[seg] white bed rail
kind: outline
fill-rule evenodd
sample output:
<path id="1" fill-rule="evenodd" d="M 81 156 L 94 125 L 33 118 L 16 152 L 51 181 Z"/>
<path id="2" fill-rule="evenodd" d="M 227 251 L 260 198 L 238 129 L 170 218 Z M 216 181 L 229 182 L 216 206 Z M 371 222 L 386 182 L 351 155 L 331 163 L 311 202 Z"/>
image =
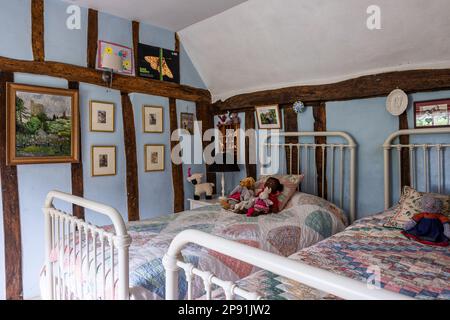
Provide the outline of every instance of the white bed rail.
<path id="1" fill-rule="evenodd" d="M 431 184 L 437 185 L 437 193 L 445 193 L 445 172 L 444 167 L 445 163 L 443 154 L 446 148 L 450 148 L 450 128 L 430 128 L 428 129 L 414 129 L 402 130 L 392 133 L 385 141 L 383 145 L 384 149 L 384 195 L 385 209 L 389 208 L 391 204 L 391 171 L 392 167 L 391 154 L 393 150 L 397 150 L 398 164 L 398 178 L 399 194 L 401 194 L 401 153 L 404 148 L 409 149 L 410 165 L 410 176 L 411 186 L 416 189 L 420 189 L 429 193 Z M 439 135 L 446 134 L 446 141 L 442 143 L 411 143 L 406 145 L 394 143 L 394 140 L 401 136 Z M 416 161 L 419 151 L 423 157 L 423 186 L 419 186 L 418 179 L 418 167 Z M 431 157 L 430 152 L 434 150 L 436 153 L 436 166 L 430 164 Z M 437 181 L 431 181 L 433 175 L 431 171 L 434 167 L 437 172 Z"/>
<path id="2" fill-rule="evenodd" d="M 348 210 L 351 223 L 356 219 L 356 149 L 357 145 L 354 140 L 348 133 L 339 131 L 327 131 L 323 132 L 279 132 L 269 134 L 266 139 L 267 143 L 262 145 L 266 147 L 282 147 L 286 153 L 286 158 L 289 158 L 289 167 L 286 168 L 287 173 L 291 174 L 296 167 L 296 172 L 303 173 L 305 178 L 301 185 L 304 192 L 324 197 L 326 181 L 328 186 L 327 195 L 327 200 L 331 201 L 343 209 L 347 203 L 344 203 L 344 195 L 347 186 L 349 200 L 348 201 Z M 301 138 L 312 137 L 340 138 L 342 142 L 318 144 L 302 142 Z M 318 172 L 316 165 L 316 152 L 318 149 L 322 154 L 322 169 L 321 173 L 322 181 L 322 190 L 318 190 L 317 180 Z M 297 143 L 290 143 L 270 142 L 272 138 L 293 137 L 299 138 Z M 346 178 L 346 150 L 350 153 L 348 167 L 348 181 Z M 297 163 L 293 164 L 293 156 L 296 152 Z M 263 150 L 263 154 L 268 151 Z M 262 173 L 263 167 L 260 168 Z M 313 185 L 311 189 L 311 181 Z"/>
<path id="3" fill-rule="evenodd" d="M 186 230 L 177 235 L 172 242 L 162 261 L 166 271 L 166 300 L 173 300 L 178 299 L 178 273 L 181 267 L 185 272 L 188 283 L 188 299 L 191 299 L 191 283 L 193 276 L 200 276 L 203 280 L 206 292 L 206 298 L 211 300 L 211 285 L 215 284 L 224 290 L 226 298 L 230 300 L 237 296 L 247 299 L 260 299 L 257 293 L 248 292 L 229 281 L 224 281 L 215 277 L 212 273 L 199 270 L 192 265 L 179 260 L 183 246 L 192 243 L 226 255 L 287 278 L 345 299 L 370 299 L 393 300 L 407 300 L 409 297 L 383 289 L 377 289 L 369 288 L 365 283 L 338 275 L 331 272 L 255 248 L 196 230 Z"/>
<path id="4" fill-rule="evenodd" d="M 49 300 L 100 299 L 117 299 L 124 300 L 129 299 L 129 247 L 132 241 L 127 232 L 125 224 L 119 212 L 112 207 L 58 191 L 51 191 L 47 196 L 43 210 L 45 217 L 45 289 L 42 297 Z M 53 207 L 53 203 L 56 199 L 85 208 L 106 216 L 111 220 L 114 227 L 114 232 L 109 232 Z M 84 286 L 79 284 L 88 281 L 94 286 L 90 290 L 88 298 Z M 78 273 L 80 278 L 73 279 Z M 117 253 L 117 264 L 114 262 Z M 80 268 L 78 272 L 72 268 Z M 117 266 L 118 272 L 114 272 Z"/>

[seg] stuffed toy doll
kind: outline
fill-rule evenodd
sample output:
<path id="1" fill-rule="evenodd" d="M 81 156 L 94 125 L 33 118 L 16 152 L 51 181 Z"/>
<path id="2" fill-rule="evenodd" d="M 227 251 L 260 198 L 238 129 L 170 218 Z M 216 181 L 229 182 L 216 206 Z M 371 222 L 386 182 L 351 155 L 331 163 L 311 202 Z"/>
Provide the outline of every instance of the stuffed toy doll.
<path id="1" fill-rule="evenodd" d="M 250 201 L 254 196 L 254 191 L 255 181 L 252 177 L 248 177 L 241 180 L 238 186 L 235 187 L 231 192 L 229 196 L 226 200 L 221 201 L 222 207 L 227 210 L 235 210 L 235 206 L 240 203 Z"/>
<path id="2" fill-rule="evenodd" d="M 422 212 L 413 216 L 412 220 L 406 224 L 402 234 L 411 239 L 419 242 L 425 244 L 439 246 L 448 246 L 450 237 L 450 219 L 442 214 L 442 201 L 433 197 L 428 195 L 424 195 L 421 200 Z"/>
<path id="3" fill-rule="evenodd" d="M 257 198 L 254 200 L 253 205 L 247 211 L 247 217 L 255 216 L 260 214 L 275 213 L 279 213 L 279 202 L 278 198 L 279 194 L 283 191 L 283 186 L 279 180 L 273 177 L 269 177 L 264 185 L 264 190 L 263 190 L 257 194 Z"/>
<path id="4" fill-rule="evenodd" d="M 270 200 L 269 196 L 271 193 L 271 189 L 267 186 L 263 191 L 258 194 L 258 196 L 254 202 L 253 207 L 249 208 L 247 212 L 247 216 L 251 216 L 255 215 L 266 214 L 270 212 L 270 208 L 274 203 L 274 202 Z"/>

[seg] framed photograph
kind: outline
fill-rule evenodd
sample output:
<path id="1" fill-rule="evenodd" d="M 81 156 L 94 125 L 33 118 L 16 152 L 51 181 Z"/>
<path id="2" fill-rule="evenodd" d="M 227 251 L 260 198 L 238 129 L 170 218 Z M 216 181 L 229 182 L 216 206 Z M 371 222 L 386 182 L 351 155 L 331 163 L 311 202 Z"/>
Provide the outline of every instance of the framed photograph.
<path id="1" fill-rule="evenodd" d="M 119 56 L 122 62 L 122 69 L 115 72 L 124 75 L 135 76 L 134 57 L 133 51 L 131 48 L 114 43 L 105 41 L 99 40 L 98 44 L 97 65 L 98 69 L 104 70 L 103 63 L 105 56 L 110 55 L 114 55 Z"/>
<path id="2" fill-rule="evenodd" d="M 450 127 L 450 99 L 446 99 L 442 100 L 437 100 L 417 102 L 414 103 L 414 116 L 415 128 L 431 128 L 446 127 Z"/>
<path id="3" fill-rule="evenodd" d="M 183 129 L 187 130 L 192 136 L 194 133 L 194 121 L 195 121 L 193 113 L 181 113 L 180 116 L 180 122 L 181 128 L 179 129 Z"/>
<path id="4" fill-rule="evenodd" d="M 162 133 L 164 129 L 163 127 L 164 117 L 163 119 L 164 112 L 163 107 L 153 106 L 143 106 L 143 113 L 142 117 L 143 121 L 143 129 L 144 133 Z"/>
<path id="5" fill-rule="evenodd" d="M 91 173 L 93 177 L 100 176 L 112 176 L 116 175 L 116 146 L 91 146 Z"/>
<path id="6" fill-rule="evenodd" d="M 50 88 L 8 83 L 7 88 L 7 165 L 50 163 L 74 163 L 79 161 L 79 130 L 78 91 L 73 90 Z"/>
<path id="7" fill-rule="evenodd" d="M 96 101 L 90 101 L 90 131 L 95 132 L 115 132 L 115 103 Z"/>
<path id="8" fill-rule="evenodd" d="M 145 161 L 145 172 L 164 171 L 165 151 L 165 146 L 163 145 L 145 145 L 144 147 Z"/>
<path id="9" fill-rule="evenodd" d="M 269 105 L 267 106 L 262 106 L 256 107 L 256 110 L 259 128 L 262 129 L 281 129 L 281 118 L 280 114 L 279 107 L 278 105 Z"/>

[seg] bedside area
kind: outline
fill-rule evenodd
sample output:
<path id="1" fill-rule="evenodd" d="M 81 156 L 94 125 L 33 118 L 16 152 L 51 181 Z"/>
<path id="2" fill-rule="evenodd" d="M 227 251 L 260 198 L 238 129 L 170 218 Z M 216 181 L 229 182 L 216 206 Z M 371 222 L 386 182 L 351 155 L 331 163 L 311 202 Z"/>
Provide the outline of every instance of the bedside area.
<path id="1" fill-rule="evenodd" d="M 215 205 L 219 205 L 220 203 L 220 202 L 219 198 L 214 198 L 210 200 L 202 199 L 198 200 L 192 199 L 188 199 L 190 206 L 190 208 L 188 209 L 192 210 L 203 207 L 208 206 Z"/>

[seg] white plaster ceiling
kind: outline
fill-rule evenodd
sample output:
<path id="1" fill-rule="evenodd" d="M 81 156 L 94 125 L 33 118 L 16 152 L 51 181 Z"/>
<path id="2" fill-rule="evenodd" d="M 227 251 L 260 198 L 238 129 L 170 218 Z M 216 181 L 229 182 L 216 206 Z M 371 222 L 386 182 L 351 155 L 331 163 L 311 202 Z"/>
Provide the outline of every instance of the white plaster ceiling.
<path id="1" fill-rule="evenodd" d="M 249 0 L 249 1 L 186 28 L 179 33 L 182 42 L 207 86 L 211 91 L 215 100 L 223 99 L 236 94 L 293 85 L 330 83 L 362 75 L 395 70 L 450 67 L 450 0 Z M 370 31 L 366 26 L 368 5 L 380 5 L 382 26 L 381 30 Z"/>
<path id="2" fill-rule="evenodd" d="M 64 1 L 80 5 L 81 6 L 94 9 L 121 17 L 151 24 L 173 31 L 178 31 L 188 26 L 224 11 L 234 6 L 246 1 L 247 0 L 64 0 Z"/>

